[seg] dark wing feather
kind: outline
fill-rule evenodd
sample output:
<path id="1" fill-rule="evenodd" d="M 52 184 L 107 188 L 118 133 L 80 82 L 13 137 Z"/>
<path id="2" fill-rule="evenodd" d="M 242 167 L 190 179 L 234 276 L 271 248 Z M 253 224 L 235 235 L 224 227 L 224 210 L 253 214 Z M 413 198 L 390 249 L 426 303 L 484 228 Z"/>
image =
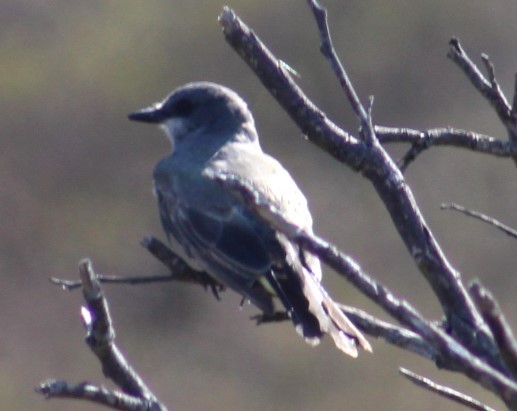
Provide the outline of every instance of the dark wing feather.
<path id="1" fill-rule="evenodd" d="M 240 268 L 242 275 L 249 275 L 248 272 L 254 273 L 253 277 L 259 276 L 267 270 L 271 263 L 269 255 L 265 248 L 264 240 L 259 236 L 254 226 L 252 221 L 243 217 L 241 213 L 234 212 L 224 218 L 214 217 L 195 209 L 191 208 L 184 213 L 188 226 L 186 228 L 199 244 L 210 249 L 219 254 L 232 265 Z M 253 281 L 257 278 L 252 278 Z"/>
<path id="2" fill-rule="evenodd" d="M 180 244 L 188 256 L 204 267 L 206 271 L 233 289 L 249 299 L 262 310 L 267 313 L 274 312 L 272 296 L 257 280 L 270 269 L 271 261 L 264 242 L 259 230 L 254 225 L 254 221 L 244 216 L 237 210 L 219 215 L 210 214 L 202 210 L 194 208 L 178 202 L 157 190 L 161 219 L 164 230 Z"/>

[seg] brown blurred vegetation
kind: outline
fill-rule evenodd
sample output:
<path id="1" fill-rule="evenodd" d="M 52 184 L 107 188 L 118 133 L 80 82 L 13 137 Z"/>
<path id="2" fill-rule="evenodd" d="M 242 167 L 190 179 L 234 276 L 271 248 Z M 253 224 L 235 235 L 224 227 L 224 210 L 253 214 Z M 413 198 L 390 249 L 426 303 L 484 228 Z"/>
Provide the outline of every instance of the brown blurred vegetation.
<path id="1" fill-rule="evenodd" d="M 126 121 L 126 113 L 163 97 L 171 89 L 192 80 L 215 80 L 239 91 L 254 112 L 264 148 L 286 164 L 308 195 L 318 234 L 337 243 L 371 273 L 432 317 L 440 312 L 434 298 L 406 252 L 378 198 L 367 182 L 306 142 L 243 63 L 225 43 L 216 19 L 224 4 L 230 5 L 282 59 L 301 73 L 300 85 L 340 124 L 355 133 L 357 124 L 325 60 L 320 56 L 318 34 L 305 2 L 290 0 L 235 1 L 123 0 L 62 1 L 2 0 L 0 16 L 0 270 L 0 405 L 3 410 L 91 410 L 91 405 L 57 400 L 46 402 L 32 390 L 45 377 L 105 383 L 97 363 L 83 343 L 83 331 L 79 318 L 80 292 L 65 293 L 47 282 L 51 274 L 76 279 L 78 259 L 89 256 L 100 273 L 129 275 L 165 273 L 165 269 L 137 244 L 144 235 L 162 235 L 150 182 L 152 167 L 170 149 L 159 131 Z M 490 394 L 461 377 L 436 371 L 432 365 L 374 340 L 374 355 L 362 355 L 356 362 L 344 357 L 327 341 L 314 350 L 305 344 L 288 324 L 257 327 L 247 318 L 256 312 L 252 307 L 238 308 L 239 297 L 228 292 L 221 303 L 198 287 L 176 284 L 106 287 L 121 347 L 163 402 L 176 410 L 338 410 L 461 409 L 414 387 L 398 376 L 396 366 L 402 365 L 463 390 L 499 408 L 503 407 Z M 510 95 L 517 66 L 517 3 L 506 0 L 413 0 L 409 1 L 326 0 L 335 45 L 362 99 L 375 94 L 374 122 L 383 125 L 423 128 L 451 125 L 505 138 L 505 133 L 493 112 L 446 56 L 448 39 L 455 34 L 473 56 L 485 51 L 490 55 L 503 88 Z M 454 213 L 439 211 L 440 202 L 454 201 L 491 215 L 517 227 L 515 164 L 455 149 L 439 148 L 425 153 L 409 169 L 406 176 L 437 238 L 466 281 L 478 277 L 495 293 L 515 329 L 516 325 L 515 242 L 487 226 Z M 327 270 L 325 281 L 335 299 L 379 313 L 369 302 Z"/>

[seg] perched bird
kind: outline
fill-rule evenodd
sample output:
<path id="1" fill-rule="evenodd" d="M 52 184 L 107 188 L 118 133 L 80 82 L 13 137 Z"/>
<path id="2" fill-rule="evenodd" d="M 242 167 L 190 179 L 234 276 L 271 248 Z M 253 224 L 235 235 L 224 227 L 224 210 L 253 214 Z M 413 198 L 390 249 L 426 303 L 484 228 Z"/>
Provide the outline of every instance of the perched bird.
<path id="1" fill-rule="evenodd" d="M 319 260 L 290 241 L 283 234 L 276 231 L 247 209 L 212 176 L 220 174 L 233 175 L 243 180 L 280 211 L 287 221 L 312 232 L 312 219 L 304 196 L 292 178 L 279 162 L 262 151 L 252 115 L 244 101 L 233 91 L 223 86 L 207 82 L 194 82 L 176 89 L 162 101 L 129 115 L 129 119 L 159 125 L 172 143 L 172 153 L 157 164 L 153 173 L 155 193 L 158 199 L 161 222 L 174 250 L 195 270 L 204 271 L 252 302 L 268 317 L 275 314 L 274 296 L 278 297 L 299 333 L 312 345 L 316 344 L 324 334 L 329 334 L 339 349 L 353 357 L 357 357 L 357 345 L 371 352 L 370 344 L 343 313 L 321 285 L 321 268 Z"/>

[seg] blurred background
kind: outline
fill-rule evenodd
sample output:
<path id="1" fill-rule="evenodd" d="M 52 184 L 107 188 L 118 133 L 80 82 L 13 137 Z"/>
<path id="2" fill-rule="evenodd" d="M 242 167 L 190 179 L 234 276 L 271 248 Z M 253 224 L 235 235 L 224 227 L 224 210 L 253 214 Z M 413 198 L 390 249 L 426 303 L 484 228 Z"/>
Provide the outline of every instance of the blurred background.
<path id="1" fill-rule="evenodd" d="M 303 139 L 301 134 L 223 38 L 217 19 L 224 3 L 234 8 L 276 54 L 300 73 L 299 85 L 339 124 L 355 134 L 358 126 L 329 66 L 320 54 L 317 28 L 305 2 L 292 0 L 231 0 L 63 1 L 2 0 L 0 18 L 0 236 L 0 402 L 2 410 L 93 410 L 93 405 L 65 400 L 46 401 L 32 389 L 49 377 L 111 385 L 103 377 L 98 363 L 86 347 L 80 317 L 81 292 L 65 292 L 48 282 L 50 276 L 77 279 L 77 261 L 90 256 L 98 273 L 125 275 L 165 274 L 167 270 L 138 244 L 145 235 L 163 236 L 151 187 L 152 166 L 170 150 L 160 130 L 127 121 L 126 114 L 164 97 L 172 89 L 189 81 L 208 80 L 223 83 L 239 92 L 253 110 L 264 149 L 281 160 L 295 177 L 309 199 L 317 233 L 339 245 L 365 269 L 431 318 L 439 319 L 440 307 L 406 251 L 386 212 L 369 183 Z M 220 303 L 200 287 L 170 283 L 144 286 L 105 286 L 120 346 L 160 399 L 173 410 L 338 410 L 463 409 L 413 386 L 398 375 L 397 366 L 403 366 L 464 391 L 498 408 L 504 407 L 493 396 L 461 376 L 437 371 L 431 363 L 373 340 L 374 355 L 363 354 L 356 361 L 343 357 L 327 339 L 316 349 L 305 344 L 288 323 L 256 327 L 249 317 L 257 312 L 252 306 L 239 307 L 240 297 L 227 291 Z M 450 36 L 458 36 L 473 59 L 486 52 L 494 63 L 501 86 L 510 97 L 517 65 L 517 3 L 508 0 L 434 1 L 326 0 L 334 43 L 363 101 L 370 95 L 375 95 L 374 121 L 380 125 L 426 128 L 448 126 L 468 129 L 505 139 L 506 134 L 493 111 L 446 55 Z M 440 203 L 453 201 L 488 214 L 516 228 L 516 168 L 513 162 L 451 148 L 435 148 L 422 155 L 406 174 L 421 209 L 453 265 L 460 270 L 466 283 L 477 277 L 493 291 L 516 329 L 515 241 L 488 226 L 458 214 L 439 210 Z M 377 308 L 328 269 L 324 281 L 334 298 L 386 318 Z M 403 152 L 403 147 L 388 147 L 397 159 Z"/>

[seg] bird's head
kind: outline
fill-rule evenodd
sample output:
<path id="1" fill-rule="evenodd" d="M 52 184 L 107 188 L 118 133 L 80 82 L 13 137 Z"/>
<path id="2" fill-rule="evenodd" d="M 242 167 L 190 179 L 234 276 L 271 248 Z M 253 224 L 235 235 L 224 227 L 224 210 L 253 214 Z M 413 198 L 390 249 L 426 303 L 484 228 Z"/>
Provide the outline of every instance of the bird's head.
<path id="1" fill-rule="evenodd" d="M 196 136 L 208 136 L 208 138 L 230 139 L 235 137 L 253 140 L 257 139 L 252 115 L 246 104 L 238 94 L 226 87 L 211 82 L 195 82 L 183 86 L 173 91 L 162 101 L 151 106 L 132 113 L 127 116 L 130 120 L 156 124 L 162 128 L 175 146 Z"/>

